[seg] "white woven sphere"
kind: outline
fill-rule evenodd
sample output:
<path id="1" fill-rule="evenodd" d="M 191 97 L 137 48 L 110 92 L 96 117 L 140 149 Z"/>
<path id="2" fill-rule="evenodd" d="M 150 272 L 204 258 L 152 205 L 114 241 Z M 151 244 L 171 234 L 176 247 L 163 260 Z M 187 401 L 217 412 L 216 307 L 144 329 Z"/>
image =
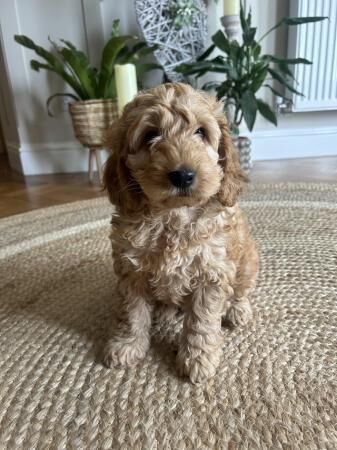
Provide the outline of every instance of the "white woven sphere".
<path id="1" fill-rule="evenodd" d="M 207 34 L 207 18 L 206 7 L 203 0 L 195 0 L 196 11 L 193 12 L 191 24 L 180 29 L 175 28 L 172 17 L 166 14 L 171 0 L 135 0 L 135 6 L 136 14 L 139 26 L 145 39 L 149 45 L 159 44 L 160 48 L 154 52 L 156 59 L 163 67 L 166 74 L 171 80 L 175 81 L 182 79 L 182 75 L 175 72 L 174 69 L 177 65 L 191 61 L 200 55 L 204 51 Z"/>

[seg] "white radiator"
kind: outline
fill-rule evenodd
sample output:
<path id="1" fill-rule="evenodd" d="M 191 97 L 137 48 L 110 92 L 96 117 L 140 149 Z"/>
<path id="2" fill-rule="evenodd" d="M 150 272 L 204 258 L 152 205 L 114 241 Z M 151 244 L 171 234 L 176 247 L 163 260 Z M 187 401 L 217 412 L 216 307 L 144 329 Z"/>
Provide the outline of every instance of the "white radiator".
<path id="1" fill-rule="evenodd" d="M 313 65 L 298 65 L 294 66 L 294 73 L 295 79 L 299 82 L 293 86 L 306 96 L 293 95 L 293 111 L 337 110 L 337 0 L 290 0 L 290 16 L 297 16 L 301 17 L 310 16 L 326 16 L 330 19 L 322 22 L 312 23 L 295 27 L 289 27 L 289 34 L 288 57 L 292 58 L 297 57 L 303 57 L 308 59 L 313 62 Z"/>

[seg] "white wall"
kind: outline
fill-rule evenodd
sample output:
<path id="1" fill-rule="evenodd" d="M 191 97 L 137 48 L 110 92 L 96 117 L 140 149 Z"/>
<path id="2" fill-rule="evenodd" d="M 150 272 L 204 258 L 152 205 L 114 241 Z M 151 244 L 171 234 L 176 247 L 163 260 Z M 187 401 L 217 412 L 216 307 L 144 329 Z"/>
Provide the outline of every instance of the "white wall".
<path id="1" fill-rule="evenodd" d="M 14 107 L 17 125 L 17 136 L 9 136 L 6 123 L 2 122 L 11 165 L 18 170 L 27 174 L 85 170 L 87 165 L 85 156 L 86 152 L 74 139 L 73 132 L 68 114 L 60 112 L 61 107 L 56 108 L 58 115 L 56 119 L 49 117 L 46 112 L 45 101 L 52 93 L 69 91 L 61 80 L 49 72 L 43 71 L 39 73 L 30 70 L 30 59 L 35 57 L 33 52 L 18 45 L 12 37 L 16 34 L 26 34 L 42 46 L 50 47 L 48 40 L 48 35 L 56 39 L 62 37 L 73 42 L 81 48 L 85 48 L 86 43 L 83 20 L 82 4 L 80 0 L 69 1 L 65 0 L 52 1 L 38 0 L 17 0 L 9 2 L 5 0 L 0 0 L 0 24 L 2 32 L 2 39 L 8 75 L 14 100 Z"/>
<path id="2" fill-rule="evenodd" d="M 43 71 L 39 73 L 33 72 L 29 66 L 29 60 L 34 57 L 34 53 L 21 47 L 13 41 L 13 34 L 26 34 L 44 46 L 48 46 L 48 35 L 55 39 L 60 37 L 68 39 L 89 53 L 94 62 L 98 61 L 103 41 L 109 36 L 112 19 L 120 17 L 122 32 L 139 34 L 133 7 L 133 0 L 118 1 L 114 0 L 0 0 L 0 30 L 2 38 L 2 48 L 5 54 L 5 64 L 0 63 L 1 95 L 6 101 L 1 100 L 0 113 L 12 165 L 27 174 L 40 173 L 83 171 L 87 169 L 87 152 L 74 138 L 69 115 L 61 110 L 66 108 L 61 102 L 56 108 L 57 118 L 51 118 L 46 114 L 45 101 L 51 93 L 68 91 L 61 80 L 52 74 Z M 253 158 L 258 159 L 337 153 L 337 111 L 312 113 L 298 113 L 280 117 L 278 129 L 259 117 L 253 135 Z M 281 17 L 287 14 L 290 0 L 271 0 L 262 2 L 257 0 L 246 0 L 252 7 L 255 21 L 260 35 Z M 265 49 L 269 52 L 277 51 L 285 55 L 287 46 L 287 34 L 280 30 L 265 41 Z M 208 0 L 209 8 L 209 23 L 210 35 L 220 27 L 220 17 L 222 13 L 222 1 Z M 274 101 L 267 94 L 262 92 L 261 97 Z M 7 74 L 10 81 L 8 86 L 4 81 Z"/>

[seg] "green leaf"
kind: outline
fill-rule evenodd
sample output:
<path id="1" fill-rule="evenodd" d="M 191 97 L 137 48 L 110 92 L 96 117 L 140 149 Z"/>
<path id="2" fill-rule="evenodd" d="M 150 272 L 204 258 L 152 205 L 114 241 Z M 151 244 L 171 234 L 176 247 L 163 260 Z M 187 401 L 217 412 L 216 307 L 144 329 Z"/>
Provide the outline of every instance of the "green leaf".
<path id="1" fill-rule="evenodd" d="M 113 74 L 115 62 L 118 55 L 121 50 L 132 37 L 133 36 L 116 36 L 111 38 L 106 44 L 103 50 L 101 65 L 98 84 L 98 96 L 101 98 L 107 98 L 106 86 L 109 85 L 109 81 Z"/>
<path id="2" fill-rule="evenodd" d="M 46 50 L 42 47 L 35 44 L 33 40 L 32 40 L 26 36 L 22 35 L 15 35 L 14 38 L 16 42 L 24 46 L 25 47 L 35 51 L 36 54 L 44 59 L 48 62 L 50 66 L 52 66 L 55 71 L 58 70 L 63 70 L 63 67 L 60 61 L 50 52 Z"/>
<path id="3" fill-rule="evenodd" d="M 305 64 L 310 65 L 313 63 L 312 62 L 304 58 L 290 58 L 292 59 L 285 58 L 281 58 L 271 55 L 265 55 L 263 56 L 268 57 L 269 60 L 278 63 L 283 63 L 292 65 L 299 64 Z"/>
<path id="4" fill-rule="evenodd" d="M 97 85 L 96 74 L 93 69 L 90 65 L 88 58 L 82 51 L 78 51 L 76 47 L 71 45 L 70 48 L 64 47 L 60 50 L 60 53 L 71 68 L 74 73 L 78 79 L 81 85 L 83 90 L 87 95 L 88 98 L 97 98 Z"/>
<path id="5" fill-rule="evenodd" d="M 119 64 L 134 63 L 136 64 L 140 59 L 146 56 L 151 54 L 160 47 L 158 45 L 148 46 L 146 42 L 143 41 L 136 44 L 129 48 L 125 46 L 120 51 L 117 57 L 115 62 Z"/>
<path id="6" fill-rule="evenodd" d="M 230 53 L 231 45 L 231 43 L 225 35 L 221 30 L 219 30 L 212 36 L 212 40 L 217 47 L 221 50 L 228 54 Z"/>
<path id="7" fill-rule="evenodd" d="M 174 70 L 178 73 L 180 73 L 186 76 L 194 75 L 197 74 L 203 70 L 203 68 L 193 64 L 182 64 L 178 66 L 176 66 Z"/>
<path id="8" fill-rule="evenodd" d="M 136 52 L 138 55 L 139 56 L 146 56 L 151 54 L 155 51 L 159 49 L 159 45 L 155 44 L 155 45 L 145 47 L 142 49 Z"/>
<path id="9" fill-rule="evenodd" d="M 278 67 L 280 71 L 294 80 L 295 80 L 293 72 L 290 70 L 287 64 L 283 63 L 279 62 L 281 63 L 278 63 Z"/>
<path id="10" fill-rule="evenodd" d="M 50 56 L 50 55 L 53 56 L 52 54 L 41 47 L 35 44 L 33 40 L 24 35 L 14 35 L 14 40 L 25 47 L 33 50 L 38 54 L 37 52 L 40 51 L 42 51 Z M 38 55 L 40 56 L 42 56 L 43 55 Z"/>
<path id="11" fill-rule="evenodd" d="M 301 96 L 305 96 L 290 85 L 282 75 L 278 73 L 274 70 L 269 68 L 268 71 L 273 78 L 275 79 L 290 90 L 292 92 Z"/>
<path id="12" fill-rule="evenodd" d="M 80 99 L 74 95 L 70 93 L 56 93 L 48 98 L 46 103 L 47 111 L 47 112 L 50 117 L 54 117 L 54 116 L 50 110 L 50 104 L 53 99 L 59 97 L 69 97 L 73 99 L 75 101 L 79 101 Z"/>
<path id="13" fill-rule="evenodd" d="M 251 27 L 252 15 L 251 11 L 252 11 L 250 6 L 249 11 L 247 17 L 247 24 L 249 28 Z"/>
<path id="14" fill-rule="evenodd" d="M 268 104 L 259 99 L 257 99 L 257 106 L 258 110 L 262 116 L 266 118 L 267 120 L 271 122 L 276 126 L 277 126 L 277 119 L 276 114 L 272 110 Z"/>
<path id="15" fill-rule="evenodd" d="M 202 87 L 202 90 L 213 90 L 217 89 L 220 85 L 222 83 L 218 82 L 209 82 L 205 83 Z"/>
<path id="16" fill-rule="evenodd" d="M 251 88 L 253 92 L 257 92 L 259 90 L 266 78 L 268 73 L 268 67 L 263 63 L 258 63 L 253 67 L 251 77 Z"/>
<path id="17" fill-rule="evenodd" d="M 254 41 L 255 36 L 257 29 L 258 28 L 248 28 L 250 29 L 245 32 L 243 32 L 243 41 L 245 45 L 249 45 L 253 43 Z"/>
<path id="18" fill-rule="evenodd" d="M 220 86 L 216 88 L 217 93 L 217 97 L 218 99 L 222 99 L 224 97 L 233 97 L 230 92 L 230 87 L 228 81 L 222 82 Z"/>
<path id="19" fill-rule="evenodd" d="M 144 48 L 147 48 L 148 46 L 146 42 L 144 41 L 140 41 L 142 42 L 138 42 L 133 45 L 132 48 L 133 53 L 137 53 L 139 51 Z"/>
<path id="20" fill-rule="evenodd" d="M 60 39 L 60 41 L 64 43 L 69 49 L 75 51 L 75 52 L 78 51 L 76 47 L 69 41 L 68 40 Z M 50 38 L 50 37 L 48 38 L 49 40 L 55 47 L 57 50 L 57 46 L 56 43 L 53 42 Z M 61 93 L 60 95 L 62 95 Z"/>
<path id="21" fill-rule="evenodd" d="M 105 98 L 116 98 L 117 96 L 117 91 L 116 87 L 115 74 L 113 73 L 108 81 L 107 81 L 105 89 Z"/>
<path id="22" fill-rule="evenodd" d="M 287 97 L 283 94 L 278 91 L 271 86 L 267 84 L 263 85 L 263 86 L 268 88 L 272 91 L 274 95 L 278 96 L 288 101 L 292 102 L 292 100 L 288 97 Z"/>
<path id="23" fill-rule="evenodd" d="M 209 70 L 205 69 L 201 71 L 195 76 L 195 78 L 199 78 L 206 74 L 208 71 Z"/>
<path id="24" fill-rule="evenodd" d="M 54 70 L 53 67 L 47 64 L 44 64 L 36 60 L 31 60 L 30 63 L 30 65 L 32 69 L 33 70 L 39 72 L 41 68 L 42 69 L 53 71 Z"/>
<path id="25" fill-rule="evenodd" d="M 35 60 L 32 60 L 31 65 L 32 69 L 38 71 L 42 69 L 48 70 L 54 72 L 60 76 L 77 94 L 81 99 L 86 99 L 86 94 L 78 82 L 77 79 L 65 70 L 63 62 L 59 60 L 56 56 L 42 47 L 35 44 L 33 40 L 23 35 L 15 35 L 14 37 L 15 41 L 25 47 L 35 51 L 36 54 L 45 60 L 49 64 L 45 64 Z"/>
<path id="26" fill-rule="evenodd" d="M 113 21 L 112 26 L 111 37 L 115 37 L 119 36 L 120 32 L 120 21 L 121 20 L 117 19 Z"/>
<path id="27" fill-rule="evenodd" d="M 187 76 L 196 74 L 205 69 L 206 67 L 209 68 L 211 63 L 208 61 L 204 61 L 206 62 L 199 62 L 187 64 L 181 64 L 175 67 L 175 71 L 179 73 L 181 73 Z"/>
<path id="28" fill-rule="evenodd" d="M 255 60 L 258 59 L 259 56 L 261 52 L 261 45 L 257 44 L 256 43 L 253 49 L 252 54 L 252 55 Z"/>
<path id="29" fill-rule="evenodd" d="M 159 48 L 159 45 L 148 46 L 146 42 L 143 41 L 136 44 L 132 47 L 131 46 L 130 53 L 132 55 L 136 55 L 140 57 L 141 56 L 146 56 L 153 53 L 153 52 Z"/>
<path id="30" fill-rule="evenodd" d="M 182 64 L 176 67 L 175 70 L 176 72 L 181 73 L 187 76 L 201 73 L 209 72 L 224 73 L 228 73 L 232 67 L 226 63 L 215 63 L 211 61 L 202 61 L 198 62 L 189 64 Z"/>
<path id="31" fill-rule="evenodd" d="M 240 105 L 242 110 L 243 116 L 249 130 L 252 131 L 253 128 L 255 123 L 257 111 L 257 103 L 256 99 L 254 95 L 251 91 L 245 91 L 242 96 L 240 100 Z"/>
<path id="32" fill-rule="evenodd" d="M 274 26 L 267 31 L 259 40 L 259 42 L 265 38 L 266 36 L 279 27 L 283 25 L 294 26 L 310 23 L 321 21 L 322 21 L 329 18 L 327 17 L 319 16 L 316 16 L 312 17 L 297 17 L 293 18 L 291 17 L 287 17 L 282 19 Z"/>
<path id="33" fill-rule="evenodd" d="M 227 71 L 228 75 L 228 79 L 236 80 L 240 79 L 239 78 L 237 71 L 235 67 L 229 66 L 228 70 Z"/>
<path id="34" fill-rule="evenodd" d="M 241 2 L 240 3 L 240 19 L 241 27 L 244 33 L 245 32 L 247 31 L 249 27 L 247 23 L 245 15 L 245 11 Z"/>
<path id="35" fill-rule="evenodd" d="M 213 51 L 215 49 L 215 45 L 213 43 L 209 48 L 204 51 L 196 60 L 197 62 L 202 61 L 206 59 Z"/>
<path id="36" fill-rule="evenodd" d="M 326 16 L 316 16 L 312 17 L 288 17 L 283 19 L 282 22 L 286 25 L 291 26 L 295 26 L 310 23 L 321 21 L 322 21 L 329 18 Z"/>

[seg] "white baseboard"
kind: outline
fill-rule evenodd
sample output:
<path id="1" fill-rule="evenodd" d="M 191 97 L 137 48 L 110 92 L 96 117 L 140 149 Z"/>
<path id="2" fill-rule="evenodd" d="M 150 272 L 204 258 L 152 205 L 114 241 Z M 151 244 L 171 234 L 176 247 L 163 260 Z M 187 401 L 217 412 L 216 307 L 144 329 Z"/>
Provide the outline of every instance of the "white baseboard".
<path id="1" fill-rule="evenodd" d="M 255 131 L 250 137 L 252 141 L 252 160 L 269 160 L 337 155 L 337 128 L 332 128 L 292 129 L 280 129 Z M 58 143 L 38 144 L 24 144 L 19 148 L 17 144 L 7 144 L 9 158 L 12 167 L 26 175 L 61 173 L 86 172 L 88 168 L 88 150 L 75 142 L 62 142 Z M 107 152 L 101 151 L 102 163 L 106 160 Z"/>
<path id="2" fill-rule="evenodd" d="M 324 156 L 337 155 L 337 127 L 313 128 L 311 129 L 279 129 L 264 131 L 254 131 L 250 137 L 252 141 L 252 160 L 269 160 L 295 158 Z"/>
<path id="3" fill-rule="evenodd" d="M 6 142 L 6 145 L 7 153 L 10 165 L 14 170 L 18 172 L 23 173 L 19 151 L 20 147 L 20 145 L 16 143 L 10 142 Z"/>
<path id="4" fill-rule="evenodd" d="M 38 144 L 23 144 L 19 149 L 12 146 L 8 148 L 8 153 L 11 166 L 25 175 L 51 174 L 54 173 L 65 173 L 84 172 L 88 171 L 88 149 L 75 142 L 62 142 L 58 143 Z M 107 157 L 107 151 L 101 151 L 101 158 L 103 164 Z"/>

